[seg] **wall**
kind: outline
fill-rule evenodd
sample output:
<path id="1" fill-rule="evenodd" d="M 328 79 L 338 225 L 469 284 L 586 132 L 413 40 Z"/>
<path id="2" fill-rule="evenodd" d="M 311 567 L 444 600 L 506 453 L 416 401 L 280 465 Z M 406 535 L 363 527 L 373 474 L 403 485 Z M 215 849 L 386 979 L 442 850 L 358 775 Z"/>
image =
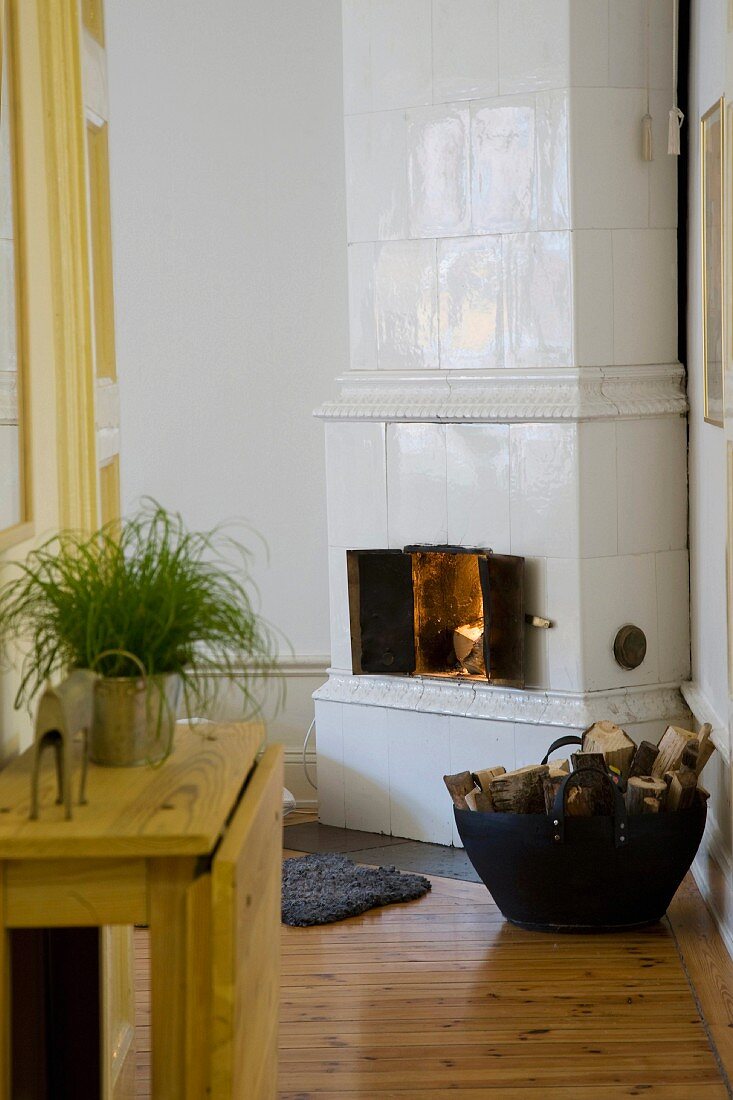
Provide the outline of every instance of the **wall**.
<path id="1" fill-rule="evenodd" d="M 285 633 L 293 647 L 287 711 L 270 731 L 296 753 L 312 715 L 311 692 L 322 682 L 328 659 L 328 604 L 322 428 L 310 414 L 348 358 L 340 1 L 224 0 L 213 6 L 194 0 L 107 0 L 113 240 L 121 407 L 123 507 L 129 510 L 146 493 L 181 511 L 192 526 L 205 527 L 239 516 L 264 536 L 270 548 L 269 566 L 256 540 L 245 534 L 257 552 L 255 571 L 265 616 Z M 291 754 L 287 781 L 305 796 L 300 767 Z"/>
<path id="2" fill-rule="evenodd" d="M 703 389 L 699 118 L 724 92 L 729 100 L 733 91 L 733 68 L 729 59 L 733 45 L 732 26 L 723 0 L 699 0 L 691 8 L 691 59 L 689 111 L 686 127 L 690 153 L 688 305 L 688 350 L 690 523 L 691 578 L 692 684 L 686 694 L 698 720 L 712 722 L 719 751 L 706 769 L 704 783 L 712 792 L 706 837 L 695 868 L 698 881 L 715 910 L 733 951 L 733 869 L 731 865 L 730 767 L 730 739 L 726 578 L 726 550 L 729 491 L 726 475 L 726 443 L 733 438 L 733 422 L 730 416 L 730 384 L 726 429 L 703 423 Z"/>

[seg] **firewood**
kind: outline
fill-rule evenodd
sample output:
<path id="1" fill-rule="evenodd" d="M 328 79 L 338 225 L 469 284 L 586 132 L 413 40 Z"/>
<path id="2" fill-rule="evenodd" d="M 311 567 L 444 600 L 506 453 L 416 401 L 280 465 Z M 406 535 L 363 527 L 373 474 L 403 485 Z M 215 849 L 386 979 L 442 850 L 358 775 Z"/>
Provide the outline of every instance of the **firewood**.
<path id="1" fill-rule="evenodd" d="M 607 815 L 612 814 L 613 802 L 613 793 L 604 772 L 597 768 L 584 768 L 577 772 L 578 779 L 566 788 L 565 812 L 569 816 L 584 816 Z"/>
<path id="2" fill-rule="evenodd" d="M 543 786 L 543 777 L 549 774 L 549 767 L 545 765 L 531 765 L 496 777 L 490 781 L 489 789 L 496 810 L 500 812 L 531 813 L 543 813 L 545 809 Z"/>
<path id="3" fill-rule="evenodd" d="M 678 771 L 673 774 L 667 796 L 666 809 L 670 812 L 687 809 L 693 805 L 696 797 L 697 777 L 694 771 Z"/>
<path id="4" fill-rule="evenodd" d="M 652 813 L 659 813 L 661 804 L 657 799 L 648 797 L 643 800 L 642 812 L 643 814 Z"/>
<path id="5" fill-rule="evenodd" d="M 568 761 L 564 761 L 559 764 L 553 763 L 549 765 L 549 774 L 542 777 L 545 805 L 545 809 L 548 814 L 552 812 L 557 791 L 562 782 L 567 778 L 568 773 L 563 766 Z"/>
<path id="6" fill-rule="evenodd" d="M 606 763 L 604 755 L 600 752 L 580 751 L 571 755 L 571 759 L 573 771 L 577 771 L 589 768 L 595 768 L 606 771 Z"/>
<path id="7" fill-rule="evenodd" d="M 651 776 L 634 776 L 629 778 L 625 796 L 627 811 L 630 816 L 649 812 L 644 806 L 645 799 L 652 798 L 661 804 L 665 802 L 667 795 L 667 786 L 663 779 L 655 778 Z"/>
<path id="8" fill-rule="evenodd" d="M 650 775 L 652 771 L 653 765 L 659 753 L 659 748 L 649 741 L 642 741 L 639 745 L 633 757 L 628 777 Z"/>
<path id="9" fill-rule="evenodd" d="M 476 807 L 476 811 L 485 813 L 494 812 L 495 808 L 492 797 L 489 791 L 484 791 L 478 790 L 473 792 Z"/>
<path id="10" fill-rule="evenodd" d="M 472 791 L 474 787 L 473 779 L 470 772 L 464 771 L 453 775 L 444 775 L 443 778 L 446 786 L 456 807 L 462 809 L 468 809 L 465 796 L 468 792 Z"/>
<path id="11" fill-rule="evenodd" d="M 476 799 L 476 794 L 481 792 L 477 792 L 474 788 L 470 791 L 466 792 L 464 798 L 466 805 L 468 809 L 475 812 L 477 810 Z"/>
<path id="12" fill-rule="evenodd" d="M 495 767 L 481 770 L 472 774 L 472 778 L 476 786 L 483 790 L 487 790 L 490 782 L 494 778 L 500 775 L 506 774 L 506 768 L 502 766 Z"/>
<path id="13" fill-rule="evenodd" d="M 562 761 L 554 761 L 550 764 L 550 768 L 555 767 L 559 769 L 566 774 L 569 774 L 571 767 L 569 758 Z"/>
<path id="14" fill-rule="evenodd" d="M 697 775 L 697 769 L 700 745 L 698 739 L 694 738 L 685 745 L 682 755 L 680 765 L 680 770 L 685 770 L 694 771 Z"/>
<path id="15" fill-rule="evenodd" d="M 684 750 L 689 741 L 696 739 L 695 733 L 680 727 L 669 725 L 658 745 L 659 753 L 653 765 L 651 774 L 656 777 L 662 777 L 667 772 L 674 771 L 679 768 Z"/>
<path id="16" fill-rule="evenodd" d="M 698 777 L 715 749 L 715 746 L 712 740 L 712 727 L 710 723 L 705 723 L 701 728 L 698 734 L 699 749 L 697 765 L 697 771 Z"/>
<path id="17" fill-rule="evenodd" d="M 624 781 L 628 775 L 632 760 L 636 750 L 635 744 L 625 731 L 610 721 L 602 721 L 596 723 L 584 732 L 582 748 L 584 752 L 600 752 L 604 756 L 607 766 L 616 768 Z"/>

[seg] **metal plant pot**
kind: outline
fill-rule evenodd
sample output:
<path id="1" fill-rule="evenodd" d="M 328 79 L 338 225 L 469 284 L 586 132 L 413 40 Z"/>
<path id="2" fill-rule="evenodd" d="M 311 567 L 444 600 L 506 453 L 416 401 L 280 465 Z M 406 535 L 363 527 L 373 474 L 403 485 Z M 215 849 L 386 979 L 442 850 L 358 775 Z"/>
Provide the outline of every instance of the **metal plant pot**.
<path id="1" fill-rule="evenodd" d="M 97 764 L 107 766 L 133 766 L 160 761 L 170 751 L 181 692 L 181 679 L 175 673 L 148 677 L 101 677 L 95 682 L 93 715 L 89 749 L 90 759 Z"/>

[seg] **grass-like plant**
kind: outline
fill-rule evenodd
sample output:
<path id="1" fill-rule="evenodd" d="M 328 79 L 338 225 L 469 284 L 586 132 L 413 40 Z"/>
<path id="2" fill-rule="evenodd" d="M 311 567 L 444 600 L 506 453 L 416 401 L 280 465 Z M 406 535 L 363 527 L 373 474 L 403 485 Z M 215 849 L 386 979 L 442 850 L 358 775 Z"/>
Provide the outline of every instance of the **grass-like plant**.
<path id="1" fill-rule="evenodd" d="M 16 567 L 19 572 L 0 588 L 0 633 L 4 645 L 24 639 L 20 684 L 14 705 L 28 704 L 51 677 L 75 668 L 90 668 L 107 677 L 140 677 L 140 663 L 148 676 L 174 673 L 181 678 L 187 713 L 208 713 L 223 679 L 235 685 L 242 694 L 245 717 L 260 712 L 266 679 L 270 679 L 276 660 L 275 632 L 256 612 L 249 568 L 250 552 L 221 528 L 202 533 L 188 531 L 181 516 L 151 501 L 134 517 L 105 526 L 90 536 L 66 531 L 45 542 Z M 277 679 L 275 692 L 282 694 L 281 681 Z"/>

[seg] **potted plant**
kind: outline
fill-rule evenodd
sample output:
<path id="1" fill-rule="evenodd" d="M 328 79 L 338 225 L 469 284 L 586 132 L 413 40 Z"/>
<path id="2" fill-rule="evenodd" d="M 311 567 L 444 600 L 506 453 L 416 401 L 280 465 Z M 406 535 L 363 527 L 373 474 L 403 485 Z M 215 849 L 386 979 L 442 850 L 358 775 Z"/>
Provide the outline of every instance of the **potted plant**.
<path id="1" fill-rule="evenodd" d="M 250 594 L 249 551 L 218 528 L 207 532 L 189 532 L 181 517 L 150 501 L 136 516 L 104 527 L 90 535 L 64 531 L 30 553 L 0 590 L 1 637 L 5 645 L 27 639 L 15 707 L 30 703 L 50 677 L 81 667 L 96 672 L 93 727 L 90 733 L 90 757 L 99 764 L 126 765 L 165 758 L 170 749 L 181 694 L 188 716 L 208 714 L 222 684 L 229 681 L 241 691 L 245 717 L 261 710 L 265 676 L 275 665 L 274 632 L 257 613 Z"/>

